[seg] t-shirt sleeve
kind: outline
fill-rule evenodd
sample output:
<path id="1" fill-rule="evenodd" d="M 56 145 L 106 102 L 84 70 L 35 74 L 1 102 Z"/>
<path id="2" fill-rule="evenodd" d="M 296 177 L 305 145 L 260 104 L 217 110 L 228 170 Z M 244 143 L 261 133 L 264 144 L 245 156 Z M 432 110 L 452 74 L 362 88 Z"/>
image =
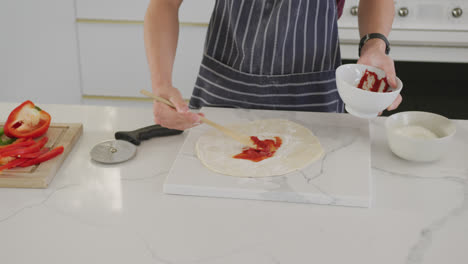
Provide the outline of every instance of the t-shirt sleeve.
<path id="1" fill-rule="evenodd" d="M 339 18 L 340 18 L 343 12 L 343 11 L 345 0 L 337 0 L 338 17 Z"/>

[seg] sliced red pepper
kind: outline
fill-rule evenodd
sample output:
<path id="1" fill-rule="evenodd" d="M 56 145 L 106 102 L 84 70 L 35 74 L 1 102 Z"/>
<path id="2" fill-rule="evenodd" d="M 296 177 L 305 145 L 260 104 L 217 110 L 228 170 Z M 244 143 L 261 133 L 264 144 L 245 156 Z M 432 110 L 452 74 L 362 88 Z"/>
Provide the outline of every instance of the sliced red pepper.
<path id="1" fill-rule="evenodd" d="M 4 128 L 2 127 L 0 127 L 0 146 L 3 146 L 12 144 L 16 139 L 17 138 L 11 138 L 5 136 L 7 135 L 4 135 Z"/>
<path id="2" fill-rule="evenodd" d="M 37 145 L 33 145 L 28 147 L 15 149 L 0 154 L 0 158 L 12 156 L 14 157 L 24 155 L 22 154 L 27 154 L 36 152 L 40 151 L 40 149 Z"/>
<path id="3" fill-rule="evenodd" d="M 23 138 L 19 139 L 18 139 L 12 143 L 8 145 L 4 145 L 0 146 L 0 152 L 3 149 L 19 143 L 21 143 L 29 139 Z"/>
<path id="4" fill-rule="evenodd" d="M 0 154 L 0 158 L 4 157 L 13 156 L 20 156 L 24 154 L 34 153 L 35 152 L 39 152 L 42 147 L 47 143 L 48 139 L 47 137 L 43 137 L 42 139 L 36 142 L 32 145 L 28 147 L 26 147 L 14 148 L 10 150 L 4 151 Z"/>
<path id="5" fill-rule="evenodd" d="M 32 153 L 26 154 L 21 155 L 20 158 L 27 159 L 33 159 L 38 157 L 43 154 L 47 153 L 50 149 L 48 148 L 42 148 L 40 151 Z"/>
<path id="6" fill-rule="evenodd" d="M 10 145 L 13 145 L 18 144 L 32 139 L 28 138 L 21 138 L 19 139 L 18 139 L 14 142 Z"/>
<path id="7" fill-rule="evenodd" d="M 27 161 L 19 165 L 22 167 L 26 167 L 38 164 L 44 162 L 53 158 L 63 153 L 64 149 L 63 146 L 59 146 L 46 153 L 41 155 L 38 157 Z"/>
<path id="8" fill-rule="evenodd" d="M 0 166 L 0 172 L 4 170 L 9 169 L 20 166 L 21 165 L 28 161 L 27 159 L 16 159 L 2 166 Z"/>
<path id="9" fill-rule="evenodd" d="M 10 145 L 4 147 L 0 149 L 0 155 L 3 153 L 16 149 L 32 146 L 31 145 L 37 144 L 36 143 L 34 140 L 30 139 L 22 139 L 23 141 L 18 143 L 14 143 Z"/>
<path id="10" fill-rule="evenodd" d="M 361 89 L 373 92 L 390 92 L 393 91 L 389 89 L 389 85 L 386 78 L 379 79 L 376 73 L 366 70 L 357 87 Z"/>
<path id="11" fill-rule="evenodd" d="M 0 158 L 0 166 L 2 166 L 16 159 L 15 157 L 2 157 L 4 158 Z"/>
<path id="12" fill-rule="evenodd" d="M 19 106 L 14 109 L 10 114 L 4 126 L 4 132 L 8 137 L 23 138 L 35 138 L 40 136 L 46 133 L 50 125 L 51 120 L 51 116 L 46 112 L 34 105 L 34 103 L 28 100 L 24 102 Z"/>
<path id="13" fill-rule="evenodd" d="M 37 145 L 39 148 L 40 150 L 48 141 L 48 137 L 45 136 L 42 138 L 38 141 L 37 141 L 35 145 Z"/>

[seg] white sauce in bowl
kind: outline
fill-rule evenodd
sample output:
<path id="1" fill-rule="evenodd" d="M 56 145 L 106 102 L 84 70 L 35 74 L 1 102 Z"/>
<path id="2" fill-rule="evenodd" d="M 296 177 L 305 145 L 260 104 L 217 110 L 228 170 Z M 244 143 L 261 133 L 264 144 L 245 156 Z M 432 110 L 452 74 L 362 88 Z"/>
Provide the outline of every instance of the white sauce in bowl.
<path id="1" fill-rule="evenodd" d="M 412 138 L 425 139 L 431 139 L 438 138 L 438 136 L 430 130 L 424 127 L 420 126 L 413 125 L 411 126 L 407 126 L 399 128 L 395 130 L 396 133 L 403 136 Z"/>

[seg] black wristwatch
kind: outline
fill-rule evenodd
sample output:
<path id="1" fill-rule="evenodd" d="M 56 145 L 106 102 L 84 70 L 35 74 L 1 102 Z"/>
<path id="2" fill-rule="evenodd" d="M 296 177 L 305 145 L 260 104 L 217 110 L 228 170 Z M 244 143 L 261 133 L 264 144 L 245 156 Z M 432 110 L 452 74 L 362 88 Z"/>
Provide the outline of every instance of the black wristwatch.
<path id="1" fill-rule="evenodd" d="M 359 58 L 361 55 L 361 50 L 364 45 L 368 40 L 376 38 L 382 39 L 385 42 L 386 46 L 385 50 L 385 54 L 388 55 L 390 51 L 390 44 L 388 40 L 383 34 L 377 33 L 369 33 L 371 34 L 367 34 L 362 38 L 361 39 L 359 45 Z"/>

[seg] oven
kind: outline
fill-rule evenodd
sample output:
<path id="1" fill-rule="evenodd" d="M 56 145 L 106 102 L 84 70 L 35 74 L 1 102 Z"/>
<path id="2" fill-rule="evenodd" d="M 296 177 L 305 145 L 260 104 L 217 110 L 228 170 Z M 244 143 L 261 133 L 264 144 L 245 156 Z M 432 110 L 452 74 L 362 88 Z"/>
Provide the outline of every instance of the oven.
<path id="1" fill-rule="evenodd" d="M 389 40 L 391 44 L 391 55 L 394 60 L 397 74 L 404 84 L 402 92 L 403 102 L 396 111 L 384 112 L 384 116 L 400 111 L 416 110 L 437 113 L 453 119 L 468 119 L 468 0 L 395 0 L 395 15 L 392 32 L 390 33 Z M 343 14 L 339 21 L 340 37 L 343 63 L 355 63 L 358 56 L 357 46 L 359 39 L 357 15 L 358 15 L 358 0 L 346 0 Z"/>

